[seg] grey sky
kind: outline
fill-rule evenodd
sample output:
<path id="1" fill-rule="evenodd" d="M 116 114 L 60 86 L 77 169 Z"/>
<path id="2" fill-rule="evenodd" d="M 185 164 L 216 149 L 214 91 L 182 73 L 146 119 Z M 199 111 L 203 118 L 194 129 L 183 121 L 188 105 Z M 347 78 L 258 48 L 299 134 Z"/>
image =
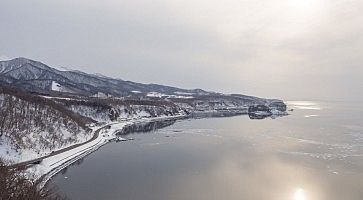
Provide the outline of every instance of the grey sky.
<path id="1" fill-rule="evenodd" d="M 9 0 L 0 0 L 0 59 L 12 58 L 21 56 L 41 61 L 55 67 L 65 67 L 139 82 L 164 84 L 186 88 L 198 88 L 229 93 L 240 93 L 268 97 L 275 97 L 287 99 L 332 99 L 363 100 L 363 5 L 363 1 L 357 0 L 233 0 L 224 1 L 212 0 L 81 0 L 29 0 L 25 1 Z"/>

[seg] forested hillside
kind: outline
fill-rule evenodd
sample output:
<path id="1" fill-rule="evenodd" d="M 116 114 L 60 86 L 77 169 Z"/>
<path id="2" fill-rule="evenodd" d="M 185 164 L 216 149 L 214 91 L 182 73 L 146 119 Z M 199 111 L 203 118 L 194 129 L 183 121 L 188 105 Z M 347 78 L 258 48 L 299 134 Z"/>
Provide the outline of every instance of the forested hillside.
<path id="1" fill-rule="evenodd" d="M 61 105 L 49 100 L 33 95 L 29 94 L 13 88 L 4 87 L 0 87 L 0 148 L 3 157 L 15 158 L 22 160 L 24 156 L 28 158 L 40 156 L 40 154 L 64 147 L 75 143 L 83 141 L 90 137 L 90 130 L 85 124 L 94 122 L 92 120 L 72 112 L 66 109 Z"/>

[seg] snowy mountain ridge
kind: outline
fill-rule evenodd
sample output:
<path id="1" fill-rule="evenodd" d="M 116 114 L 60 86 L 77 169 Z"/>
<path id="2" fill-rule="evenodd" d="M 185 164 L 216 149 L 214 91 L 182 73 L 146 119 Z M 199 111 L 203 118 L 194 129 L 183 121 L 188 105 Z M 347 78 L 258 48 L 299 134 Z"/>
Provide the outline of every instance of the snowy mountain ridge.
<path id="1" fill-rule="evenodd" d="M 48 94 L 53 93 L 52 88 L 52 81 L 56 82 L 64 88 L 64 92 L 88 96 L 94 95 L 100 92 L 107 95 L 111 95 L 115 97 L 121 97 L 134 94 L 130 91 L 139 91 L 143 93 L 153 92 L 157 92 L 165 94 L 172 94 L 173 92 L 177 92 L 199 94 L 213 94 L 213 93 L 198 89 L 194 90 L 189 90 L 155 84 L 143 84 L 130 81 L 126 81 L 119 79 L 115 79 L 95 74 L 89 74 L 78 71 L 61 71 L 50 67 L 40 62 L 24 58 L 16 58 L 8 61 L 0 61 L 0 82 L 20 87 L 28 91 L 37 92 Z"/>

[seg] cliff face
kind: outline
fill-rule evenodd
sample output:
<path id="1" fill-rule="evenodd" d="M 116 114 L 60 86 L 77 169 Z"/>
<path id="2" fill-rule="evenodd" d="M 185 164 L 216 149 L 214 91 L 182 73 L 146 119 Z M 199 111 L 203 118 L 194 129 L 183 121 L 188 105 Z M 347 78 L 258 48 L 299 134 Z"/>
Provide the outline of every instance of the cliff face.
<path id="1" fill-rule="evenodd" d="M 57 101 L 68 109 L 74 112 L 79 114 L 93 119 L 96 121 L 107 122 L 118 121 L 122 121 L 130 119 L 141 118 L 145 118 L 165 116 L 188 115 L 188 111 L 184 108 L 170 102 L 158 101 L 144 101 L 133 102 L 121 100 L 118 100 L 110 102 L 106 100 L 95 100 L 97 101 L 91 100 L 87 101 L 83 100 L 65 100 Z"/>

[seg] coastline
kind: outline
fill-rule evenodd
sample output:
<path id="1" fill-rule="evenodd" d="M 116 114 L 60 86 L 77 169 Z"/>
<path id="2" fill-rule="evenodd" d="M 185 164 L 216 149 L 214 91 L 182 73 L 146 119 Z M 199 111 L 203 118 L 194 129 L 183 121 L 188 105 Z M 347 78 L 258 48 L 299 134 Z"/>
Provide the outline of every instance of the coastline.
<path id="1" fill-rule="evenodd" d="M 62 170 L 80 159 L 81 159 L 97 150 L 104 145 L 117 139 L 127 140 L 119 136 L 127 133 L 139 131 L 131 128 L 136 125 L 141 124 L 147 124 L 155 122 L 165 122 L 171 120 L 178 120 L 192 118 L 228 117 L 239 115 L 246 115 L 248 114 L 247 110 L 240 110 L 238 111 L 231 111 L 196 112 L 191 114 L 181 114 L 170 116 L 146 117 L 137 119 L 133 118 L 122 121 L 105 123 L 91 128 L 93 134 L 92 138 L 80 144 L 74 144 L 72 148 L 68 147 L 67 148 L 58 150 L 50 154 L 20 163 L 14 164 L 21 166 L 26 167 L 25 174 L 30 179 L 38 183 L 38 187 L 41 188 L 45 186 L 50 179 Z"/>
<path id="2" fill-rule="evenodd" d="M 189 118 L 189 116 L 185 115 L 176 115 L 174 116 L 166 116 L 149 118 L 133 119 L 128 121 L 120 122 L 115 122 L 101 126 L 95 127 L 93 132 L 99 131 L 98 137 L 90 142 L 70 150 L 61 153 L 53 156 L 48 157 L 42 160 L 41 163 L 33 165 L 26 170 L 26 174 L 35 181 L 39 183 L 40 188 L 44 187 L 51 178 L 65 168 L 69 166 L 78 160 L 81 159 L 97 150 L 101 147 L 112 141 L 118 137 L 117 132 L 122 131 L 129 126 L 134 125 L 138 123 L 146 123 L 159 122 L 171 120 L 177 120 Z M 110 129 L 106 129 L 107 126 Z"/>
<path id="3" fill-rule="evenodd" d="M 44 187 L 50 179 L 62 170 L 80 159 L 81 159 L 97 150 L 104 145 L 117 139 L 127 140 L 119 136 L 137 131 L 131 128 L 134 126 L 140 124 L 147 124 L 155 122 L 165 122 L 171 120 L 179 120 L 183 119 L 194 118 L 227 117 L 239 115 L 247 115 L 246 110 L 241 110 L 238 112 L 234 111 L 222 112 L 224 111 L 202 112 L 198 112 L 191 114 L 181 114 L 170 116 L 146 117 L 137 119 L 133 118 L 122 121 L 105 123 L 91 128 L 93 134 L 92 138 L 80 144 L 75 144 L 73 148 L 66 147 L 68 148 L 58 150 L 50 154 L 20 163 L 14 164 L 25 167 L 25 175 L 37 183 L 39 188 Z"/>

